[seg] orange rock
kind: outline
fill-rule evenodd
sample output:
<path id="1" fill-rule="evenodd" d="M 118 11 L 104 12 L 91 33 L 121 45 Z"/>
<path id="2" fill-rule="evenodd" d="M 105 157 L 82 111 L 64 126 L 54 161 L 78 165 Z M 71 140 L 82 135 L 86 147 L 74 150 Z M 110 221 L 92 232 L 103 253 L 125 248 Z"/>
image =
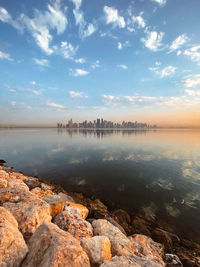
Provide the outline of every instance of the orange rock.
<path id="1" fill-rule="evenodd" d="M 24 262 L 23 261 L 22 267 L 54 267 L 58 266 L 67 267 L 89 267 L 90 265 L 88 257 L 80 245 L 80 242 L 74 238 L 71 234 L 60 229 L 54 224 L 50 223 L 44 223 L 39 227 L 30 239 L 28 243 L 29 252 Z"/>
<path id="2" fill-rule="evenodd" d="M 134 253 L 134 247 L 131 241 L 116 227 L 106 220 L 102 219 L 98 219 L 100 220 L 94 220 L 92 223 L 93 228 L 94 232 L 94 235 L 96 235 L 106 236 L 110 239 L 111 243 L 111 251 L 113 256 L 117 255 L 118 256 L 126 256 L 130 255 Z"/>
<path id="3" fill-rule="evenodd" d="M 92 265 L 98 265 L 102 264 L 105 260 L 111 260 L 112 255 L 111 254 L 111 244 L 109 239 L 105 236 L 95 236 L 91 238 L 82 238 L 81 241 L 81 245 L 87 254 L 89 258 Z"/>
<path id="4" fill-rule="evenodd" d="M 84 219 L 86 219 L 87 215 L 88 217 L 88 211 L 89 213 L 88 209 L 84 206 L 83 205 L 72 202 L 67 202 L 65 207 L 65 211 L 72 215 L 73 216 L 79 216 Z"/>
<path id="5" fill-rule="evenodd" d="M 0 178 L 0 188 L 6 188 L 7 186 L 7 180 L 3 178 Z"/>
<path id="6" fill-rule="evenodd" d="M 47 202 L 50 206 L 51 214 L 52 217 L 54 217 L 61 212 L 64 207 L 66 203 L 59 195 L 48 195 L 44 197 L 43 200 Z"/>

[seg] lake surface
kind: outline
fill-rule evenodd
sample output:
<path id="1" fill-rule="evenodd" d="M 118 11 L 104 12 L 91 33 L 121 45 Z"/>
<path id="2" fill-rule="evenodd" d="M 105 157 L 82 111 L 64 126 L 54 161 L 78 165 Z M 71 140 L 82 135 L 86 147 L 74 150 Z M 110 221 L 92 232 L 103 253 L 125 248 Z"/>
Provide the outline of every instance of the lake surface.
<path id="1" fill-rule="evenodd" d="M 127 210 L 134 215 L 139 215 L 154 221 L 158 221 L 161 226 L 193 240 L 200 242 L 200 131 L 194 130 L 156 130 L 152 131 L 114 130 L 105 130 L 99 131 L 91 130 L 71 131 L 64 129 L 13 129 L 11 130 L 0 130 L 0 159 L 6 160 L 8 166 L 14 167 L 16 171 L 21 171 L 30 176 L 37 176 L 61 185 L 68 191 L 75 191 L 97 196 L 101 199 L 114 201 L 116 205 Z"/>

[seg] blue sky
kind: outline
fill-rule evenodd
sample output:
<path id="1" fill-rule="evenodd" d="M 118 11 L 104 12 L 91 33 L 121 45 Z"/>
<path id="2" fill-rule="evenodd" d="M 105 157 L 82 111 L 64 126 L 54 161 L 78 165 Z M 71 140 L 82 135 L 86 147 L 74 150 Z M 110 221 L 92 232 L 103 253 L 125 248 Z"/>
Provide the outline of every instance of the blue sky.
<path id="1" fill-rule="evenodd" d="M 100 117 L 117 121 L 126 120 L 140 120 L 160 123 L 165 119 L 184 124 L 200 124 L 200 34 L 199 30 L 200 20 L 200 0 L 139 0 L 135 1 L 117 0 L 108 1 L 100 0 L 62 0 L 50 1 L 28 0 L 14 1 L 0 0 L 0 102 L 1 108 L 0 123 L 39 123 L 52 124 L 58 121 L 66 122 L 71 116 L 74 120 L 93 119 Z"/>

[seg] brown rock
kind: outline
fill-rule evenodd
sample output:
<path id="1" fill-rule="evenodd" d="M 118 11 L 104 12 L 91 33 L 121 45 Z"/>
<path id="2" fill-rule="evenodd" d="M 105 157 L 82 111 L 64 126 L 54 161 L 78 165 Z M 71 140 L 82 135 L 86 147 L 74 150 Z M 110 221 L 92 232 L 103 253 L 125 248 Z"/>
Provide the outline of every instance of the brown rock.
<path id="1" fill-rule="evenodd" d="M 39 199 L 35 199 L 31 198 L 33 199 L 27 199 L 23 201 L 21 201 L 17 203 L 4 203 L 4 207 L 11 212 L 17 221 L 19 225 L 20 230 L 24 236 L 24 238 L 28 239 L 43 222 L 50 222 L 51 220 L 50 212 L 50 208 L 48 204 L 45 202 Z"/>
<path id="2" fill-rule="evenodd" d="M 118 209 L 114 211 L 113 210 L 112 214 L 117 222 L 122 226 L 124 230 L 128 233 L 130 232 L 130 226 L 129 226 L 131 222 L 131 219 L 128 213 L 125 211 L 121 209 Z"/>
<path id="3" fill-rule="evenodd" d="M 173 254 L 165 254 L 164 260 L 166 264 L 166 267 L 177 267 L 175 266 L 179 267 L 183 267 L 183 265 L 180 260 L 178 256 Z"/>
<path id="4" fill-rule="evenodd" d="M 10 212 L 8 212 L 5 208 L 1 207 L 0 208 L 0 266 L 5 267 L 19 267 L 22 261 L 25 257 L 28 251 L 28 249 L 22 235 L 18 229 L 18 225 L 17 222 Z"/>
<path id="5" fill-rule="evenodd" d="M 99 266 L 102 267 L 140 267 L 142 266 L 138 264 L 135 260 L 130 258 L 131 257 L 121 256 L 117 256 L 113 257 L 111 261 L 106 261 L 101 265 Z M 147 264 L 146 266 L 148 266 Z"/>
<path id="6" fill-rule="evenodd" d="M 18 179 L 23 181 L 24 183 L 28 178 L 22 174 L 18 172 L 10 172 L 10 179 L 14 179 L 12 180 Z"/>
<path id="7" fill-rule="evenodd" d="M 148 260 L 154 263 L 159 264 L 161 265 L 159 266 L 165 266 L 164 262 L 163 262 L 162 258 L 164 255 L 164 246 L 161 244 L 154 242 L 151 238 L 144 235 L 141 235 L 137 234 L 130 237 L 129 238 L 135 248 L 135 255 L 136 255 L 144 259 L 144 260 Z"/>
<path id="8" fill-rule="evenodd" d="M 45 183 L 41 183 L 41 185 L 40 186 L 42 190 L 47 191 L 51 191 L 56 187 L 54 185 L 50 185 Z"/>
<path id="9" fill-rule="evenodd" d="M 50 223 L 44 223 L 39 227 L 30 239 L 28 243 L 29 251 L 30 251 L 21 267 L 56 267 L 60 266 L 65 267 L 89 267 L 90 265 L 89 260 L 86 254 L 81 247 L 79 241 L 74 238 L 71 234 L 60 229 L 54 224 Z"/>
<path id="10" fill-rule="evenodd" d="M 126 232 L 122 226 L 116 221 L 111 217 L 106 217 L 104 218 L 116 227 L 119 228 L 119 229 L 122 233 L 126 235 Z"/>
<path id="11" fill-rule="evenodd" d="M 43 199 L 45 196 L 55 194 L 50 190 L 43 190 L 43 189 L 39 187 L 34 187 L 36 188 L 33 188 L 30 192 L 34 194 L 37 198 Z"/>
<path id="12" fill-rule="evenodd" d="M 29 188 L 29 190 L 31 190 L 36 187 L 40 187 L 41 183 L 38 178 L 31 177 L 27 177 L 27 181 L 26 179 L 25 183 Z"/>
<path id="13" fill-rule="evenodd" d="M 175 244 L 179 244 L 180 242 L 180 240 L 178 236 L 172 233 L 170 233 L 159 228 L 155 228 L 157 229 L 153 230 L 152 235 L 153 239 L 160 243 L 164 244 L 166 250 L 168 250 L 172 248 Z"/>
<path id="14" fill-rule="evenodd" d="M 83 205 L 77 204 L 78 206 L 71 205 L 71 202 L 68 202 L 69 206 L 65 206 L 64 210 L 59 213 L 54 219 L 53 222 L 57 225 L 62 229 L 71 233 L 75 238 L 79 239 L 83 237 L 92 237 L 93 235 L 93 230 L 91 224 L 82 218 L 86 216 L 85 211 L 85 210 L 86 209 L 82 209 Z M 79 206 L 80 205 L 81 207 L 79 210 Z M 83 213 L 82 210 L 85 212 Z M 79 216 L 82 215 L 83 217 Z"/>
<path id="15" fill-rule="evenodd" d="M 145 219 L 141 218 L 136 216 L 136 218 L 135 216 L 132 222 L 132 229 L 133 233 L 143 234 L 149 236 L 151 236 L 151 232 L 149 224 Z"/>
<path id="16" fill-rule="evenodd" d="M 130 254 L 134 253 L 134 247 L 131 241 L 116 227 L 106 220 L 103 219 L 93 220 L 92 224 L 94 232 L 94 235 L 96 235 L 106 236 L 110 239 L 111 243 L 111 247 L 112 255 L 115 256 L 115 255 L 119 256 L 123 256 L 132 255 Z"/>
<path id="17" fill-rule="evenodd" d="M 109 239 L 105 236 L 95 236 L 91 238 L 82 238 L 81 241 L 81 245 L 88 256 L 90 260 L 92 266 L 98 266 L 104 262 L 104 260 L 108 260 L 108 261 L 112 258 L 111 251 L 111 244 Z"/>
<path id="18" fill-rule="evenodd" d="M 72 202 L 67 202 L 65 207 L 65 211 L 69 214 L 73 216 L 78 216 L 84 219 L 86 219 L 86 218 L 88 214 L 88 209 L 84 206 L 83 205 Z"/>

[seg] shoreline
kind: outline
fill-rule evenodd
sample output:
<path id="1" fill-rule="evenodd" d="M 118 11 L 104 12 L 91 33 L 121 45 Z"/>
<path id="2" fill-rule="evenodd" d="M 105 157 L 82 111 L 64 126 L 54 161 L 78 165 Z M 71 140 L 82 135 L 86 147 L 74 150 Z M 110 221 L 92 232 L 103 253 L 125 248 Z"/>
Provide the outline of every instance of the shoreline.
<path id="1" fill-rule="evenodd" d="M 19 192 L 15 192 L 10 195 L 10 188 L 7 192 L 4 186 L 0 185 L 0 207 L 7 207 L 5 203 L 18 203 L 17 199 L 21 197 L 20 194 L 29 194 L 29 193 L 38 199 L 44 200 L 56 196 L 63 195 L 67 196 L 66 201 L 72 202 L 72 201 L 85 207 L 88 211 L 86 222 L 91 224 L 95 221 L 102 220 L 106 220 L 120 230 L 125 236 L 130 237 L 136 235 L 143 235 L 151 238 L 156 242 L 161 243 L 164 249 L 164 254 L 173 254 L 177 255 L 184 266 L 200 266 L 200 245 L 192 241 L 188 240 L 176 235 L 176 233 L 166 231 L 166 229 L 160 228 L 158 225 L 138 216 L 132 217 L 124 210 L 120 208 L 116 208 L 112 203 L 105 203 L 105 201 L 95 198 L 95 196 L 89 197 L 81 193 L 65 191 L 60 185 L 53 184 L 39 178 L 27 176 L 19 172 L 15 172 L 12 168 L 4 166 L 5 162 L 0 160 L 0 180 L 3 179 L 8 182 L 10 181 L 10 176 L 14 184 L 20 180 L 20 186 L 22 186 L 22 190 Z M 52 217 L 58 216 L 62 210 L 64 206 L 60 206 L 54 203 L 53 213 L 56 213 Z M 24 233 L 24 239 L 27 240 L 35 233 Z M 28 188 L 29 192 L 23 191 L 24 190 L 23 186 Z M 165 265 L 168 266 L 182 266 L 180 265 Z M 3 178 L 9 176 L 8 181 Z M 14 200 L 10 200 L 11 197 L 14 197 Z M 4 196 L 2 198 L 2 192 L 4 192 Z M 13 211 L 10 207 L 8 210 Z M 93 265 L 97 267 L 101 265 Z M 15 213 L 11 212 L 15 216 Z M 4 177 L 2 177 L 4 172 Z M 16 183 L 17 187 L 18 183 Z"/>

